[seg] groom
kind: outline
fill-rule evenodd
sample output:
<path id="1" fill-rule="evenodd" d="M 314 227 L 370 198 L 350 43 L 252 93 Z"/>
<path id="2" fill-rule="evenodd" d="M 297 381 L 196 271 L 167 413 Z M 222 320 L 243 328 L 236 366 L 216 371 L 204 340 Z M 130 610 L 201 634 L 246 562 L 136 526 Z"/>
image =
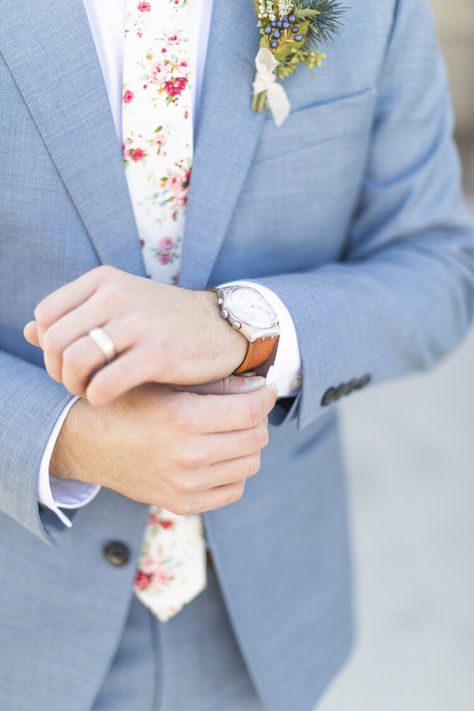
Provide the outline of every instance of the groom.
<path id="1" fill-rule="evenodd" d="M 0 708 L 4 711 L 250 711 L 258 709 L 310 711 L 349 654 L 352 636 L 350 579 L 344 478 L 336 402 L 364 387 L 434 365 L 462 339 L 472 321 L 474 306 L 474 237 L 462 197 L 447 81 L 426 0 L 352 2 L 323 68 L 310 74 L 301 68 L 284 82 L 292 112 L 278 129 L 271 114 L 251 111 L 251 95 L 259 40 L 253 2 L 62 0 L 51 5 L 37 0 L 0 1 L 0 577 Z"/>

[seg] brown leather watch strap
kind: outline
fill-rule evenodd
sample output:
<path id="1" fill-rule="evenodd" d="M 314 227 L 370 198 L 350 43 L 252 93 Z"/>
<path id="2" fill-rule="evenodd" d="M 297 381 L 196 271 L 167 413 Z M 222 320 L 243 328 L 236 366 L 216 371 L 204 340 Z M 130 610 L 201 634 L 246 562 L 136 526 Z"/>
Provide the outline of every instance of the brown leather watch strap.
<path id="1" fill-rule="evenodd" d="M 267 362 L 272 355 L 279 341 L 279 336 L 274 336 L 272 337 L 258 339 L 252 343 L 249 342 L 246 356 L 242 364 L 234 372 L 235 375 L 239 375 L 246 372 L 256 370 Z"/>

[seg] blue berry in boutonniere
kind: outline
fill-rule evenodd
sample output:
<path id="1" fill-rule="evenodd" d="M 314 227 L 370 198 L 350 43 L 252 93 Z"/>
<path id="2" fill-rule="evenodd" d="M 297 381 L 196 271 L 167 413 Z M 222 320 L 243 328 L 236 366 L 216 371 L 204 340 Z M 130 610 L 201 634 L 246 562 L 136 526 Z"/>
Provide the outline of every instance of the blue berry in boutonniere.
<path id="1" fill-rule="evenodd" d="M 289 114 L 290 106 L 286 93 L 281 85 L 276 83 L 276 78 L 283 80 L 295 72 L 299 64 L 304 63 L 308 69 L 320 68 L 326 55 L 318 49 L 319 45 L 330 40 L 340 30 L 341 18 L 346 10 L 338 0 L 254 0 L 261 38 L 259 51 L 256 60 L 257 72 L 253 87 L 254 95 L 252 107 L 254 111 L 262 112 L 267 104 L 271 110 L 277 125 L 281 125 Z"/>

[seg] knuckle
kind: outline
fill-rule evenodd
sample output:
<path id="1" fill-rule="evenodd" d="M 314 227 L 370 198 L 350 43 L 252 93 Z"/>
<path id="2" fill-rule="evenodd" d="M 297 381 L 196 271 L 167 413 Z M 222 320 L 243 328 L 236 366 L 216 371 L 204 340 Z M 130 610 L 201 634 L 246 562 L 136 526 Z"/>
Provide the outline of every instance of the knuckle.
<path id="1" fill-rule="evenodd" d="M 243 482 L 237 486 L 236 488 L 235 495 L 235 499 L 233 500 L 237 501 L 239 500 L 243 497 L 245 490 L 245 485 Z"/>
<path id="2" fill-rule="evenodd" d="M 205 452 L 202 447 L 198 447 L 194 445 L 190 454 L 191 463 L 193 467 L 201 467 L 206 465 L 207 461 Z"/>
<path id="3" fill-rule="evenodd" d="M 179 497 L 185 497 L 189 493 L 190 489 L 190 478 L 186 477 L 182 471 L 178 478 L 174 483 L 174 488 L 175 494 Z"/>
<path id="4" fill-rule="evenodd" d="M 95 274 L 101 279 L 107 279 L 112 277 L 116 273 L 116 269 L 108 265 L 101 265 L 96 267 L 91 271 Z"/>
<path id="5" fill-rule="evenodd" d="M 135 310 L 130 312 L 125 319 L 125 326 L 128 327 L 128 326 L 139 336 L 144 335 L 148 330 L 150 325 L 148 317 L 143 311 Z"/>
<path id="6" fill-rule="evenodd" d="M 189 494 L 198 491 L 200 487 L 200 478 L 196 472 L 187 472 L 180 480 L 181 491 L 185 494 Z"/>
<path id="7" fill-rule="evenodd" d="M 192 511 L 190 503 L 186 499 L 182 501 L 181 501 L 177 504 L 176 513 L 179 515 L 183 516 L 187 516 L 191 515 Z"/>
<path id="8" fill-rule="evenodd" d="M 255 445 L 256 449 L 263 449 L 268 445 L 269 441 L 269 433 L 267 425 L 263 424 L 258 427 L 255 431 Z"/>
<path id="9" fill-rule="evenodd" d="M 41 301 L 35 308 L 34 311 L 35 320 L 39 323 L 43 323 L 48 320 L 49 309 L 45 301 Z"/>
<path id="10" fill-rule="evenodd" d="M 177 458 L 177 462 L 184 470 L 193 468 L 194 464 L 194 459 L 193 452 L 183 448 L 179 452 Z"/>
<path id="11" fill-rule="evenodd" d="M 46 371 L 51 379 L 56 381 L 57 382 L 61 382 L 61 376 L 57 371 L 52 365 L 50 362 L 45 362 L 45 365 Z"/>
<path id="12" fill-rule="evenodd" d="M 176 515 L 182 515 L 180 507 L 179 502 L 178 502 L 173 501 L 168 504 L 167 505 L 167 510 Z"/>
<path id="13" fill-rule="evenodd" d="M 257 400 L 250 403 L 248 410 L 248 420 L 251 427 L 258 427 L 263 419 L 263 412 L 261 402 Z"/>
<path id="14" fill-rule="evenodd" d="M 226 503 L 229 504 L 235 503 L 240 500 L 243 496 L 245 489 L 245 485 L 243 482 L 237 484 L 233 486 L 230 492 L 228 493 Z"/>
<path id="15" fill-rule="evenodd" d="M 266 391 L 266 395 L 265 410 L 266 414 L 270 412 L 272 412 L 271 411 L 275 405 L 277 399 L 277 395 L 276 391 L 272 388 L 267 388 Z"/>
<path id="16" fill-rule="evenodd" d="M 55 329 L 51 328 L 45 332 L 43 339 L 43 348 L 51 354 L 54 355 L 59 353 L 61 349 L 61 344 L 59 335 Z"/>
<path id="17" fill-rule="evenodd" d="M 124 297 L 124 293 L 113 280 L 109 280 L 102 285 L 99 289 L 97 293 L 97 297 L 100 302 L 106 305 L 112 303 L 116 306 L 122 303 Z"/>
<path id="18" fill-rule="evenodd" d="M 179 453 L 178 457 L 178 461 L 182 468 L 187 469 L 191 469 L 196 468 L 200 465 L 203 458 L 201 452 L 194 447 L 181 447 Z"/>
<path id="19" fill-rule="evenodd" d="M 69 369 L 75 371 L 79 370 L 80 364 L 80 359 L 78 354 L 77 349 L 71 346 L 64 351 L 63 356 L 63 365 Z"/>
<path id="20" fill-rule="evenodd" d="M 260 453 L 252 455 L 248 458 L 246 464 L 246 477 L 251 477 L 255 475 L 259 472 L 261 465 L 261 458 Z"/>
<path id="21" fill-rule="evenodd" d="M 192 515 L 192 514 L 197 512 L 193 497 L 183 496 L 176 500 L 171 511 L 177 515 L 186 516 Z"/>
<path id="22" fill-rule="evenodd" d="M 181 431 L 187 433 L 193 429 L 193 420 L 192 409 L 186 397 L 175 401 L 172 414 L 172 419 L 175 427 Z"/>
<path id="23" fill-rule="evenodd" d="M 95 404 L 101 402 L 109 400 L 113 394 L 113 385 L 111 382 L 104 380 L 105 381 L 96 382 L 92 381 L 92 384 L 90 388 L 87 393 L 87 397 L 91 404 Z"/>
<path id="24" fill-rule="evenodd" d="M 187 488 L 185 484 L 184 480 L 181 475 L 177 480 L 173 481 L 172 485 L 172 489 L 176 497 L 177 501 L 187 493 Z"/>

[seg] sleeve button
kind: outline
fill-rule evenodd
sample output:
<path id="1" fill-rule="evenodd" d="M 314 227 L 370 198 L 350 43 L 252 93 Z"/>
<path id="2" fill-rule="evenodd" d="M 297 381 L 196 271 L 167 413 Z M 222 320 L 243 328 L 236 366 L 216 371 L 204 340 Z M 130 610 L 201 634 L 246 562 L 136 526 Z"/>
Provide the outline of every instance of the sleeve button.
<path id="1" fill-rule="evenodd" d="M 103 553 L 107 561 L 112 565 L 116 567 L 123 567 L 130 561 L 130 549 L 124 544 L 117 541 L 113 541 L 108 543 L 104 546 Z"/>
<path id="2" fill-rule="evenodd" d="M 351 379 L 347 384 L 345 390 L 345 395 L 349 395 L 353 393 L 353 391 L 357 389 L 359 381 L 356 379 Z"/>
<path id="3" fill-rule="evenodd" d="M 332 388 L 329 388 L 323 396 L 321 401 L 321 405 L 324 407 L 328 406 L 337 400 L 337 395 L 336 390 L 333 386 Z"/>

